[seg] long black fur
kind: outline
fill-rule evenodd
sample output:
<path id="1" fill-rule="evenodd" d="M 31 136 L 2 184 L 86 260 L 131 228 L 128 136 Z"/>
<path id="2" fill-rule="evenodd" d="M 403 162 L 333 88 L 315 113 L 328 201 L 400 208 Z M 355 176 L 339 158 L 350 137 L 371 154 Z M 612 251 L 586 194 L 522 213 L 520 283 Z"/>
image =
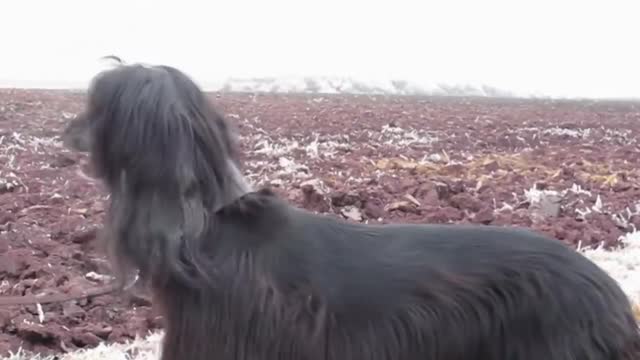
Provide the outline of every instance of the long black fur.
<path id="1" fill-rule="evenodd" d="M 526 230 L 487 226 L 427 225 L 369 225 L 348 223 L 291 206 L 266 189 L 251 191 L 240 175 L 235 141 L 230 127 L 208 101 L 202 91 L 185 74 L 169 66 L 145 66 L 123 65 L 98 75 L 91 86 L 86 111 L 70 123 L 64 134 L 65 144 L 79 151 L 88 151 L 97 175 L 106 184 L 112 199 L 105 228 L 114 266 L 122 276 L 136 269 L 150 285 L 167 321 L 162 360 L 321 360 L 638 360 L 640 338 L 629 301 L 614 280 L 583 256 L 556 241 Z"/>

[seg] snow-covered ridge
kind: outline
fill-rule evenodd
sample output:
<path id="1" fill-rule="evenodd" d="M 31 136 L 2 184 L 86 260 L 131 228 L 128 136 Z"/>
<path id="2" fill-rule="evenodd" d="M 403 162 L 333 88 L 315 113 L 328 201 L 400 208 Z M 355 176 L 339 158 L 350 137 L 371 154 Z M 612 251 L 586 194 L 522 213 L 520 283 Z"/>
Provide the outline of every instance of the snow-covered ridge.
<path id="1" fill-rule="evenodd" d="M 418 83 L 407 80 L 363 80 L 345 77 L 309 76 L 301 76 L 299 77 L 275 77 L 241 78 L 233 77 L 222 80 L 216 80 L 210 81 L 194 78 L 204 90 L 211 91 L 238 92 L 324 94 L 366 94 L 371 95 L 382 94 L 393 95 L 450 96 L 508 97 L 533 98 L 549 98 L 544 94 L 514 92 L 483 84 L 471 84 L 435 82 L 431 84 Z M 0 88 L 51 89 L 68 89 L 84 91 L 88 85 L 89 81 L 84 82 L 72 81 L 67 82 L 61 81 L 39 82 L 27 80 L 23 81 L 0 79 Z"/>
<path id="2" fill-rule="evenodd" d="M 289 77 L 285 78 L 264 77 L 260 78 L 230 78 L 221 83 L 213 83 L 203 82 L 202 86 L 208 90 L 217 91 L 250 92 L 277 93 L 307 93 L 330 94 L 380 94 L 405 95 L 461 96 L 506 97 L 534 97 L 534 94 L 518 94 L 487 85 L 434 83 L 429 85 L 419 84 L 405 80 L 374 81 L 368 79 L 367 81 L 343 77 Z"/>
<path id="3" fill-rule="evenodd" d="M 347 77 L 315 76 L 290 76 L 286 77 L 230 77 L 222 80 L 205 80 L 193 77 L 196 82 L 206 91 L 296 94 L 354 94 L 377 95 L 416 96 L 454 96 L 500 98 L 577 100 L 594 98 L 554 94 L 530 91 L 515 91 L 481 83 L 469 83 L 437 81 L 429 82 L 420 82 L 408 80 L 366 80 Z M 47 89 L 59 89 L 83 91 L 87 88 L 89 81 L 44 81 L 0 79 L 0 88 Z M 640 98 L 626 97 L 603 97 L 607 100 L 638 101 Z"/>

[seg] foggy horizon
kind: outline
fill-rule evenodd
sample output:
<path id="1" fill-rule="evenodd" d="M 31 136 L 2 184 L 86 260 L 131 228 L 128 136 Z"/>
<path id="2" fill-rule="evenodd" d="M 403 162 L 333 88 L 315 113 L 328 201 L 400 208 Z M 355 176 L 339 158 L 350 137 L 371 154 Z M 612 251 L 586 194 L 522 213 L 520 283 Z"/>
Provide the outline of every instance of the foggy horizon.
<path id="1" fill-rule="evenodd" d="M 0 29 L 5 35 L 3 47 L 6 55 L 0 61 L 0 87 L 84 87 L 92 77 L 107 66 L 101 56 L 116 55 L 127 61 L 172 65 L 184 71 L 206 87 L 234 78 L 341 77 L 376 83 L 402 79 L 428 88 L 437 84 L 487 86 L 515 93 L 557 97 L 640 98 L 640 53 L 633 35 L 640 33 L 640 23 L 634 21 L 636 5 L 630 1 L 564 1 L 560 3 L 547 0 L 526 3 L 492 0 L 480 2 L 455 0 L 445 2 L 425 1 L 327 1 L 320 3 L 283 0 L 269 2 L 245 1 L 214 3 L 192 0 L 177 2 L 142 0 L 116 0 L 106 4 L 64 0 L 55 3 L 36 0 L 24 0 L 20 2 L 3 4 L 0 14 Z"/>

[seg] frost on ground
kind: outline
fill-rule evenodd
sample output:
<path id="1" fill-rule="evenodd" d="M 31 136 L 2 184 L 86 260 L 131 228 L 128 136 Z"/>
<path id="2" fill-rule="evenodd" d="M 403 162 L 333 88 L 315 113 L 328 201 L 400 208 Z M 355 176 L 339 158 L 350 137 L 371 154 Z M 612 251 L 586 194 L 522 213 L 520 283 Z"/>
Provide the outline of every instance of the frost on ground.
<path id="1" fill-rule="evenodd" d="M 593 261 L 617 280 L 627 295 L 630 297 L 634 304 L 640 305 L 640 231 L 637 231 L 623 235 L 622 241 L 624 248 L 617 251 L 606 251 L 600 248 L 592 249 L 586 249 L 582 251 L 585 256 Z"/>
<path id="2" fill-rule="evenodd" d="M 145 338 L 139 338 L 126 343 L 116 343 L 107 345 L 103 343 L 92 349 L 82 350 L 61 355 L 42 357 L 38 355 L 28 354 L 20 351 L 1 360 L 155 360 L 159 358 L 162 335 L 161 331 L 151 334 Z"/>

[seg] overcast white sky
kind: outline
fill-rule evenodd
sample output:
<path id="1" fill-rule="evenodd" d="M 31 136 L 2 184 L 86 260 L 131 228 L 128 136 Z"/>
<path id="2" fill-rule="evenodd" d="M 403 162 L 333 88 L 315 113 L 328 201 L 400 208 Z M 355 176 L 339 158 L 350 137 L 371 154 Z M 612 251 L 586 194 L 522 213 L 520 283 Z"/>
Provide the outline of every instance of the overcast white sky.
<path id="1" fill-rule="evenodd" d="M 640 5 L 637 0 L 451 0 L 432 1 L 384 0 L 246 0 L 205 1 L 126 0 L 1 0 L 0 7 L 0 85 L 25 84 L 44 86 L 84 83 L 105 65 L 97 60 L 102 55 L 116 54 L 128 61 L 163 63 L 179 67 L 201 82 L 215 81 L 231 76 L 339 75 L 367 79 L 401 78 L 421 83 L 482 83 L 516 91 L 529 91 L 564 96 L 640 96 Z"/>

